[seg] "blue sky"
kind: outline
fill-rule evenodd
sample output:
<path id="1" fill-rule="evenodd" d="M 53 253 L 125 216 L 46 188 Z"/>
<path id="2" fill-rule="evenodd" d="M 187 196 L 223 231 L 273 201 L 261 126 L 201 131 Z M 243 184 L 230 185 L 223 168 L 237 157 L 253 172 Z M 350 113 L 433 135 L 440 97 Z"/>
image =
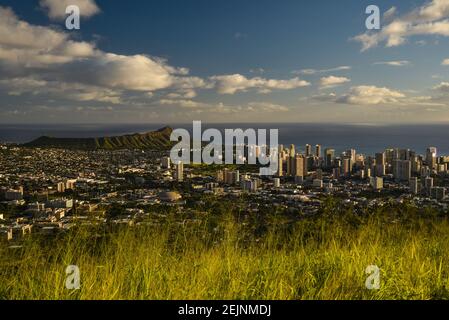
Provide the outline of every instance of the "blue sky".
<path id="1" fill-rule="evenodd" d="M 417 1 L 300 1 L 236 0 L 148 1 L 62 0 L 10 1 L 2 0 L 0 18 L 0 67 L 3 74 L 0 80 L 0 113 L 2 122 L 185 122 L 195 120 L 214 122 L 341 122 L 371 123 L 398 122 L 449 122 L 449 66 L 442 62 L 449 57 L 449 0 Z M 66 31 L 61 4 L 65 2 L 80 5 L 82 19 L 80 31 Z M 365 7 L 376 4 L 383 15 L 381 31 L 367 32 L 365 25 Z M 82 55 L 70 53 L 73 42 L 84 49 Z M 20 23 L 27 24 L 23 29 L 17 29 Z M 29 33 L 34 35 L 30 46 Z M 16 33 L 14 41 L 7 38 Z"/>

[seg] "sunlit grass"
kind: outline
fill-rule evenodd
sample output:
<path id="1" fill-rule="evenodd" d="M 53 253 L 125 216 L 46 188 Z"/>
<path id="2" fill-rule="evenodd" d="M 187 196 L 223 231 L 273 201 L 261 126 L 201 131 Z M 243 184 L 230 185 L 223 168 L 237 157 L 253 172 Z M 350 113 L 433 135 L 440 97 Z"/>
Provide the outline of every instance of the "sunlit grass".
<path id="1" fill-rule="evenodd" d="M 401 222 L 375 217 L 361 218 L 355 215 L 334 218 L 305 219 L 290 225 L 272 223 L 266 232 L 256 238 L 253 230 L 229 217 L 222 218 L 218 227 L 212 229 L 206 221 L 195 224 L 166 223 L 159 226 L 126 228 L 116 231 L 103 231 L 81 228 L 52 240 L 33 237 L 28 239 L 21 249 L 11 249 L 4 245 L 0 245 L 0 298 L 5 299 L 440 299 L 449 298 L 449 223 L 443 217 L 405 219 Z M 81 289 L 72 291 L 65 288 L 65 268 L 69 265 L 78 265 L 81 272 Z M 367 290 L 365 268 L 370 265 L 377 265 L 381 270 L 381 290 Z"/>

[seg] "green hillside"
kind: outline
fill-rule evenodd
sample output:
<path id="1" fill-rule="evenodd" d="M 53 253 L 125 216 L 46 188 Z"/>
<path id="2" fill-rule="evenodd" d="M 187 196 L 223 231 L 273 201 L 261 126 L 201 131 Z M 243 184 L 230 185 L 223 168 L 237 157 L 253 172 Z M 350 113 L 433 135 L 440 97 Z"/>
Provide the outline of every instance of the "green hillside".
<path id="1" fill-rule="evenodd" d="M 44 136 L 23 145 L 26 147 L 56 148 L 87 150 L 105 149 L 106 150 L 133 149 L 160 150 L 164 150 L 169 149 L 172 145 L 170 138 L 171 132 L 173 131 L 169 126 L 156 131 L 144 133 L 139 133 L 128 135 L 108 137 L 86 138 L 59 138 Z"/>

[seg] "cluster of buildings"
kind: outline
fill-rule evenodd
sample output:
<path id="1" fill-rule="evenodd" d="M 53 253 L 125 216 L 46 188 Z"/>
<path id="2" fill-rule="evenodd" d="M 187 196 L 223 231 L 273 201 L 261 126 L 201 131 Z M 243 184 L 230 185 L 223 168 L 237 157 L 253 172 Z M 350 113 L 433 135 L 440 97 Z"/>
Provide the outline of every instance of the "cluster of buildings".
<path id="1" fill-rule="evenodd" d="M 308 176 L 313 175 L 313 186 L 321 186 L 324 179 L 328 181 L 338 181 L 352 179 L 367 180 L 374 191 L 383 189 L 385 180 L 408 186 L 411 193 L 415 195 L 427 195 L 443 201 L 446 197 L 446 190 L 444 183 L 448 173 L 449 156 L 437 156 L 437 148 L 433 147 L 428 148 L 425 155 L 420 155 L 409 149 L 387 149 L 380 153 L 370 156 L 359 154 L 353 148 L 337 155 L 334 149 L 325 149 L 323 154 L 321 145 L 316 145 L 314 149 L 309 145 L 305 145 L 305 153 L 299 153 L 295 151 L 295 146 L 291 144 L 290 149 L 280 145 L 278 176 L 294 178 L 296 182 L 302 184 Z M 435 180 L 441 181 L 443 185 L 435 186 Z"/>
<path id="2" fill-rule="evenodd" d="M 334 149 L 308 145 L 300 151 L 293 145 L 287 148 L 279 146 L 279 165 L 277 175 L 270 177 L 259 176 L 259 169 L 246 165 L 218 166 L 212 170 L 205 166 L 191 166 L 182 162 L 172 163 L 166 152 L 152 152 L 139 150 L 97 151 L 85 151 L 54 149 L 25 148 L 12 145 L 3 145 L 0 149 L 0 241 L 17 239 L 30 233 L 52 234 L 69 229 L 78 223 L 93 224 L 121 224 L 132 225 L 143 223 L 147 218 L 158 214 L 159 206 L 168 206 L 185 213 L 208 196 L 231 199 L 245 195 L 247 200 L 241 210 L 250 214 L 263 208 L 281 208 L 311 216 L 318 211 L 324 197 L 331 195 L 341 198 L 349 205 L 362 208 L 394 201 L 410 201 L 418 206 L 432 206 L 447 211 L 449 200 L 445 191 L 449 184 L 448 157 L 438 155 L 436 148 L 428 148 L 423 156 L 409 149 L 388 149 L 373 155 L 362 155 L 351 149 L 338 154 Z M 112 215 L 107 213 L 117 206 L 123 208 Z"/>

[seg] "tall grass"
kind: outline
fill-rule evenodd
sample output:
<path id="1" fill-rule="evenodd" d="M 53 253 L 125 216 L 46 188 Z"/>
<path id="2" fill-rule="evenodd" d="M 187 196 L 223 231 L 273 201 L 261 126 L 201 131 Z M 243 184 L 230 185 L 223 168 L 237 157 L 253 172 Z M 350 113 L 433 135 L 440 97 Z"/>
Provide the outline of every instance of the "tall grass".
<path id="1" fill-rule="evenodd" d="M 385 212 L 361 218 L 354 213 L 306 219 L 287 224 L 272 221 L 264 232 L 259 232 L 229 216 L 222 217 L 213 223 L 208 218 L 198 222 L 179 223 L 174 220 L 158 225 L 120 228 L 114 231 L 82 227 L 50 240 L 34 236 L 25 241 L 22 248 L 10 248 L 4 245 L 0 246 L 0 299 L 444 299 L 449 297 L 449 224 L 445 217 L 409 217 L 399 212 L 388 212 L 388 219 Z M 68 290 L 65 286 L 67 265 L 78 265 L 81 273 L 81 290 Z M 368 290 L 365 286 L 367 275 L 364 270 L 370 265 L 377 265 L 381 270 L 381 290 Z M 401 214 L 402 220 L 394 219 L 395 214 Z"/>

